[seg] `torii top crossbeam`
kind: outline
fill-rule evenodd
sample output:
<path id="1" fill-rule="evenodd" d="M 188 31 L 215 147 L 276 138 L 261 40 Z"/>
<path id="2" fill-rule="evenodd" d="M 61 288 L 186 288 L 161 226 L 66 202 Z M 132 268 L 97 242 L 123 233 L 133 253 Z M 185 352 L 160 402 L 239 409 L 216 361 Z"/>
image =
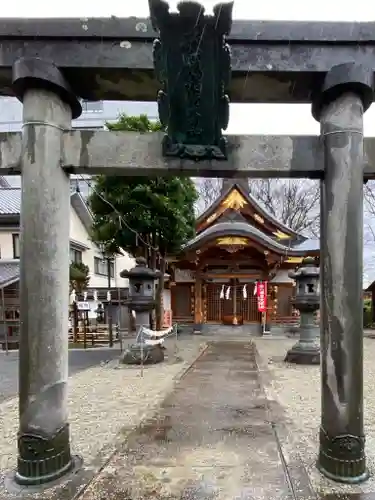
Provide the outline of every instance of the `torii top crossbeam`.
<path id="1" fill-rule="evenodd" d="M 18 57 L 38 57 L 53 61 L 67 76 L 76 94 L 86 99 L 133 100 L 155 100 L 159 87 L 154 75 L 152 53 L 152 43 L 157 35 L 148 18 L 112 18 L 105 19 L 0 19 L 0 94 L 11 95 L 12 66 Z M 229 89 L 232 102 L 311 103 L 312 94 L 321 84 L 325 74 L 334 66 L 343 62 L 354 62 L 369 67 L 375 67 L 375 23 L 303 22 L 234 21 L 228 41 L 232 52 L 232 81 Z"/>

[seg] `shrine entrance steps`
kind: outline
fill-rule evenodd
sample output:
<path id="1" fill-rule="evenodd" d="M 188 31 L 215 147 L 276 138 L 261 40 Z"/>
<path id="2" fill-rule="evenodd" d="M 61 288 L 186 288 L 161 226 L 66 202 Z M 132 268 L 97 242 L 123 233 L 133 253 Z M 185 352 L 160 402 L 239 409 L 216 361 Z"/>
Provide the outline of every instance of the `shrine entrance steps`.
<path id="1" fill-rule="evenodd" d="M 262 325 L 255 323 L 234 326 L 230 325 L 217 324 L 211 323 L 198 325 L 194 326 L 191 322 L 190 324 L 177 322 L 179 334 L 185 334 L 189 335 L 193 334 L 199 334 L 211 340 L 232 340 L 236 339 L 245 340 L 254 337 L 264 336 L 262 332 Z M 288 325 L 272 324 L 266 338 L 282 338 L 298 336 L 298 329 L 291 327 Z"/>
<path id="2" fill-rule="evenodd" d="M 277 431 L 285 423 L 282 410 L 271 412 L 270 404 L 263 389 L 256 348 L 253 342 L 240 342 L 218 341 L 208 343 L 208 347 L 196 361 L 164 402 L 156 416 L 134 431 L 104 469 L 90 489 L 96 492 L 95 498 L 151 499 L 222 500 L 246 499 L 257 500 L 288 500 L 314 498 L 306 471 L 299 462 L 292 462 L 284 452 Z M 92 500 L 91 494 L 84 495 L 81 500 Z"/>
<path id="3" fill-rule="evenodd" d="M 234 336 L 248 337 L 261 335 L 261 325 L 257 323 L 250 323 L 252 324 L 235 325 L 237 326 L 218 324 L 206 324 L 202 325 L 202 329 L 201 333 L 204 335 L 212 335 L 217 336 L 221 338 L 224 337 L 229 339 Z"/>

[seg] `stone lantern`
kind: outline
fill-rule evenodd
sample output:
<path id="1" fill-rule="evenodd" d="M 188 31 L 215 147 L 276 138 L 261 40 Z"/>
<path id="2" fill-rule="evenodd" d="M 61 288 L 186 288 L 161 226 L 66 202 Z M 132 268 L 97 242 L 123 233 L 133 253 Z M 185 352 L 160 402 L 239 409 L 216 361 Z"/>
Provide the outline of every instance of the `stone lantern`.
<path id="1" fill-rule="evenodd" d="M 103 323 L 104 321 L 104 311 L 103 304 L 101 303 L 99 303 L 97 308 L 95 312 L 96 312 L 97 318 L 97 322 L 99 323 Z"/>
<path id="2" fill-rule="evenodd" d="M 149 327 L 149 314 L 155 307 L 155 281 L 161 272 L 150 269 L 147 265 L 146 259 L 142 257 L 138 257 L 136 260 L 136 266 L 131 269 L 120 272 L 120 277 L 129 279 L 129 292 L 128 305 L 129 309 L 136 312 L 136 325 Z"/>
<path id="3" fill-rule="evenodd" d="M 127 303 L 130 310 L 135 312 L 135 320 L 137 333 L 143 327 L 150 328 L 150 323 L 149 319 L 151 311 L 155 308 L 155 280 L 159 277 L 160 271 L 154 271 L 147 266 L 146 258 L 140 257 L 136 259 L 136 266 L 129 270 L 125 270 L 120 273 L 121 278 L 128 278 L 129 282 L 129 297 Z M 144 343 L 142 338 L 140 342 L 130 345 L 124 354 L 122 362 L 126 364 L 156 363 L 164 360 L 164 352 L 159 345 L 148 345 Z"/>
<path id="4" fill-rule="evenodd" d="M 318 325 L 314 321 L 316 312 L 320 306 L 320 272 L 318 267 L 316 266 L 314 258 L 308 257 L 303 260 L 301 267 L 295 272 L 288 275 L 296 281 L 296 295 L 294 301 L 294 306 L 300 311 L 300 325 L 299 330 L 300 336 L 299 340 L 287 353 L 285 360 L 287 362 L 301 364 L 320 364 L 320 341 L 319 336 L 320 330 Z"/>

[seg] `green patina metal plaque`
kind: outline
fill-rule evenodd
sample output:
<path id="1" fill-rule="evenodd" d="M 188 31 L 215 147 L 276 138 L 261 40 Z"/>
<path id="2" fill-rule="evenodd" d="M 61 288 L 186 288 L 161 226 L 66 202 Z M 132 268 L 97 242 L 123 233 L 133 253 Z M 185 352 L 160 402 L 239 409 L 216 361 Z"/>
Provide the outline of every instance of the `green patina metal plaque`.
<path id="1" fill-rule="evenodd" d="M 174 13 L 169 12 L 169 4 L 164 0 L 149 0 L 151 18 L 154 29 L 158 31 L 160 37 L 155 40 L 153 48 L 154 66 L 157 78 L 161 85 L 158 95 L 159 118 L 166 131 L 163 143 L 163 155 L 197 159 L 226 159 L 226 141 L 221 132 L 227 128 L 229 118 L 229 98 L 227 94 L 231 71 L 231 58 L 229 45 L 225 42 L 231 28 L 233 3 L 223 3 L 215 5 L 212 15 L 205 15 L 205 8 L 197 2 L 191 1 L 180 2 L 177 7 L 178 12 Z"/>

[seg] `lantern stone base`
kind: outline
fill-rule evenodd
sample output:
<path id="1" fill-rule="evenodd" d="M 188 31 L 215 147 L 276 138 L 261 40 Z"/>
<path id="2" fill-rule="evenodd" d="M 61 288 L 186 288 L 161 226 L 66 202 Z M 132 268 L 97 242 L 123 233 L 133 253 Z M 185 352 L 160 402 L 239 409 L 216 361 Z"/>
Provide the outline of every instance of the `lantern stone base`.
<path id="1" fill-rule="evenodd" d="M 160 345 L 132 344 L 128 348 L 124 353 L 120 363 L 132 365 L 149 364 L 156 364 L 164 361 L 164 349 Z"/>
<path id="2" fill-rule="evenodd" d="M 313 343 L 303 343 L 299 342 L 293 346 L 287 353 L 284 361 L 289 363 L 309 365 L 320 365 L 320 345 Z"/>

